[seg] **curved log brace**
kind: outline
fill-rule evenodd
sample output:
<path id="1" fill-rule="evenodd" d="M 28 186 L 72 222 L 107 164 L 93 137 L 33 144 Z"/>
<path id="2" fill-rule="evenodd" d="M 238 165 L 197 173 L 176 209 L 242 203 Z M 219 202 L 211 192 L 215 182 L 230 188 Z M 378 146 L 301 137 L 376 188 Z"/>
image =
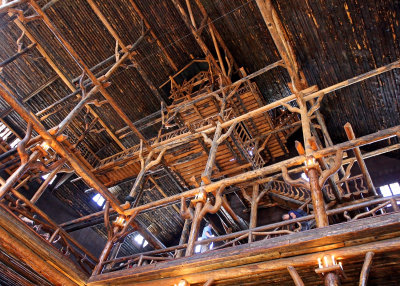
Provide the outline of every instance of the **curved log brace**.
<path id="1" fill-rule="evenodd" d="M 193 219 L 193 209 L 191 205 L 190 204 L 189 209 L 186 205 L 186 201 L 184 197 L 181 198 L 181 202 L 180 215 L 185 219 Z"/>
<path id="2" fill-rule="evenodd" d="M 199 218 L 201 219 L 208 213 L 215 214 L 220 208 L 223 201 L 222 192 L 224 191 L 225 187 L 225 185 L 221 185 L 217 191 L 214 195 L 215 197 L 215 201 L 214 205 L 212 204 L 210 200 L 207 200 L 200 213 Z"/>
<path id="3" fill-rule="evenodd" d="M 310 183 L 305 180 L 306 179 L 301 178 L 294 180 L 292 179 L 288 173 L 287 167 L 285 166 L 284 165 L 281 169 L 282 173 L 282 176 L 285 182 L 286 183 L 294 187 L 298 187 L 305 188 L 309 190 L 310 188 Z"/>
<path id="4" fill-rule="evenodd" d="M 321 188 L 322 188 L 326 181 L 330 176 L 334 174 L 338 171 L 342 164 L 343 154 L 343 150 L 339 149 L 336 153 L 333 165 L 328 169 L 323 171 L 319 179 L 319 184 Z"/>
<path id="5" fill-rule="evenodd" d="M 21 159 L 21 164 L 24 164 L 28 162 L 29 156 L 27 152 L 26 151 L 26 145 L 30 139 L 32 132 L 32 125 L 29 121 L 27 128 L 26 134 L 24 138 L 18 143 L 17 147 L 17 151 Z"/>

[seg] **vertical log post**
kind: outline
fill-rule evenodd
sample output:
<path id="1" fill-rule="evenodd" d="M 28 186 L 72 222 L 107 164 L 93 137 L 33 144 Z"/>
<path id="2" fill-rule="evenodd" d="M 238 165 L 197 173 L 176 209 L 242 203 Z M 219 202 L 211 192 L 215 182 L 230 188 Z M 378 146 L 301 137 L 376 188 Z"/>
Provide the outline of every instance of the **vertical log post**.
<path id="1" fill-rule="evenodd" d="M 296 270 L 293 266 L 288 266 L 287 269 L 293 280 L 296 286 L 304 286 L 304 283 Z"/>
<path id="2" fill-rule="evenodd" d="M 114 242 L 110 239 L 109 238 L 102 252 L 100 258 L 99 256 L 99 261 L 92 273 L 92 275 L 96 275 L 100 274 L 103 266 L 103 262 L 106 260 L 110 253 L 112 249 Z"/>
<path id="3" fill-rule="evenodd" d="M 377 194 L 376 190 L 374 186 L 366 165 L 359 147 L 353 148 L 358 164 L 363 175 L 366 181 L 367 187 L 368 187 L 368 191 L 371 196 L 376 196 Z M 348 121 L 344 126 L 346 134 L 349 140 L 357 139 L 356 138 L 354 132 L 350 123 Z"/>
<path id="4" fill-rule="evenodd" d="M 195 203 L 195 208 L 193 217 L 192 224 L 189 236 L 188 243 L 185 256 L 190 256 L 194 253 L 195 243 L 198 237 L 198 235 L 201 219 L 200 213 L 203 207 L 203 202 L 199 201 Z"/>
<path id="5" fill-rule="evenodd" d="M 326 273 L 324 277 L 325 277 L 325 281 L 324 285 L 327 286 L 340 286 L 341 284 L 340 277 L 334 272 L 328 272 L 330 273 Z"/>
<path id="6" fill-rule="evenodd" d="M 253 191 L 251 199 L 251 206 L 250 221 L 249 228 L 252 229 L 256 227 L 257 225 L 257 219 L 258 203 L 259 187 L 259 186 L 260 185 L 256 184 L 254 185 L 253 186 Z M 253 241 L 253 235 L 249 235 L 248 241 L 249 243 Z"/>
<path id="7" fill-rule="evenodd" d="M 319 228 L 321 227 L 325 227 L 329 225 L 328 218 L 328 217 L 326 213 L 325 205 L 321 188 L 319 184 L 319 176 L 318 171 L 316 168 L 312 168 L 308 170 L 308 175 L 310 182 L 310 188 L 314 210 L 316 222 L 316 226 Z"/>
<path id="8" fill-rule="evenodd" d="M 183 245 L 186 242 L 188 234 L 190 227 L 190 219 L 185 219 L 185 222 L 182 231 L 179 243 L 179 245 Z M 178 250 L 176 250 L 175 255 L 176 253 L 175 257 L 178 258 L 182 257 L 183 253 L 184 250 L 182 249 Z"/>
<path id="9" fill-rule="evenodd" d="M 361 273 L 360 275 L 359 286 L 367 286 L 367 284 L 370 268 L 372 263 L 372 259 L 374 255 L 374 252 L 367 252 L 365 258 Z"/>

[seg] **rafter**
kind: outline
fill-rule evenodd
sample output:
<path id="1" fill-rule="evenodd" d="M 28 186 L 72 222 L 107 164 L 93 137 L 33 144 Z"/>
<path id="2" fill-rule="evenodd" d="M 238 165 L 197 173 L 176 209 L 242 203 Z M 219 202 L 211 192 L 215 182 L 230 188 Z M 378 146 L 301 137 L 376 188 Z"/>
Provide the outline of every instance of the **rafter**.
<path id="1" fill-rule="evenodd" d="M 75 87 L 67 78 L 45 50 L 38 42 L 34 36 L 29 32 L 24 24 L 17 19 L 13 20 L 17 26 L 22 30 L 32 43 L 36 43 L 36 48 L 46 61 L 56 73 L 58 76 L 67 86 L 72 92 L 77 91 Z M 106 131 L 110 136 L 118 145 L 123 150 L 127 149 L 125 147 L 106 124 L 90 106 L 86 106 L 94 117 L 99 119 L 99 123 L 104 127 Z M 34 95 L 36 91 L 26 98 L 26 101 Z"/>
<path id="2" fill-rule="evenodd" d="M 136 13 L 137 13 L 142 20 L 147 29 L 149 29 L 152 36 L 156 41 L 157 44 L 163 52 L 163 53 L 169 64 L 173 69 L 175 71 L 179 70 L 178 69 L 175 63 L 172 59 L 171 57 L 166 50 L 165 46 L 164 46 L 154 32 L 146 18 L 136 3 L 136 0 L 129 0 Z"/>

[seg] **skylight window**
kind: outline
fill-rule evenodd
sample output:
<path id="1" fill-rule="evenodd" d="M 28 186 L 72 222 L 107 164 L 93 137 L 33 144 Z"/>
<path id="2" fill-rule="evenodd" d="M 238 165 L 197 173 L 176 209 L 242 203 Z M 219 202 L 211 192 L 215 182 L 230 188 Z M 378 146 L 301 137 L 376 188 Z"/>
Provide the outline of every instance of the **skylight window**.
<path id="1" fill-rule="evenodd" d="M 148 244 L 148 242 L 144 239 L 142 235 L 138 234 L 134 237 L 134 239 L 138 244 L 144 246 L 142 247 L 146 247 Z"/>
<path id="2" fill-rule="evenodd" d="M 105 200 L 100 194 L 97 194 L 91 199 L 97 203 L 97 205 L 101 207 L 104 204 Z"/>
<path id="3" fill-rule="evenodd" d="M 49 176 L 50 174 L 49 173 L 42 176 L 43 181 L 44 180 L 46 180 Z M 56 176 L 55 175 L 49 183 L 50 186 L 54 181 L 56 179 L 57 175 Z"/>
<path id="4" fill-rule="evenodd" d="M 391 184 L 385 185 L 380 187 L 381 194 L 385 197 L 389 197 L 395 195 L 399 195 L 400 193 L 400 187 L 399 183 L 393 183 Z"/>
<path id="5" fill-rule="evenodd" d="M 15 148 L 17 144 L 22 140 L 18 138 L 16 138 L 10 145 L 11 148 Z"/>
<path id="6" fill-rule="evenodd" d="M 307 175 L 303 172 L 301 175 L 301 179 L 302 178 L 308 182 L 309 182 L 309 179 Z"/>

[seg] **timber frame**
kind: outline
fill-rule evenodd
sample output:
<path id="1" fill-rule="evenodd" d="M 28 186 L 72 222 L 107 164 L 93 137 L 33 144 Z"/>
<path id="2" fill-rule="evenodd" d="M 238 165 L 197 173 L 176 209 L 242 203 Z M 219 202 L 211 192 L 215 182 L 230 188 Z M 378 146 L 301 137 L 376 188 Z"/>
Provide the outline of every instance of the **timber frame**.
<path id="1" fill-rule="evenodd" d="M 6 136 L 21 137 L 15 148 L 8 147 L 10 142 L 1 141 L 0 170 L 7 174 L 7 179 L 0 178 L 0 249 L 0 260 L 9 255 L 23 262 L 40 276 L 31 278 L 42 283 L 73 285 L 182 285 L 230 285 L 244 283 L 253 276 L 251 284 L 283 281 L 300 285 L 317 277 L 325 281 L 325 285 L 338 285 L 347 278 L 354 280 L 359 277 L 360 285 L 367 285 L 370 269 L 385 266 L 385 255 L 400 257 L 400 196 L 381 197 L 374 184 L 364 159 L 399 150 L 400 145 L 396 143 L 362 154 L 361 147 L 400 137 L 400 124 L 356 138 L 351 122 L 343 127 L 348 140 L 334 145 L 321 110 L 321 104 L 335 92 L 396 70 L 400 68 L 400 59 L 321 89 L 316 85 L 309 85 L 272 0 L 255 1 L 280 59 L 252 73 L 247 73 L 234 57 L 200 0 L 168 1 L 194 40 L 202 56 L 181 68 L 142 10 L 137 0 L 128 1 L 142 23 L 141 35 L 129 45 L 95 0 L 85 1 L 115 43 L 115 54 L 91 68 L 45 11 L 58 1 L 50 1 L 42 8 L 36 0 L 3 1 L 0 10 L 23 33 L 17 41 L 18 50 L 10 57 L 0 63 L 0 69 L 6 68 L 33 51 L 37 51 L 55 74 L 49 81 L 22 99 L 8 83 L 0 78 L 0 97 L 10 106 L 0 115 L 5 129 L 5 118 L 13 111 L 26 123 L 25 134 L 18 134 L 8 127 Z M 36 205 L 54 178 L 61 172 L 67 179 L 73 174 L 89 188 L 85 192 L 100 193 L 106 202 L 103 210 L 59 224 Z M 158 111 L 136 122 L 110 91 L 119 73 L 131 66 L 160 104 Z M 156 232 L 141 222 L 141 216 L 172 208 L 173 217 L 180 221 L 178 245 L 166 246 Z M 82 73 L 73 80 L 58 66 L 28 23 L 40 21 Z M 137 58 L 147 40 L 158 47 L 160 56 L 171 71 L 169 78 L 159 88 Z M 256 80 L 279 69 L 291 79 L 287 86 L 292 94 L 267 104 Z M 69 232 L 99 225 L 104 226 L 106 245 L 98 258 L 87 250 Z M 71 93 L 36 112 L 27 107 L 26 103 L 59 79 Z M 307 215 L 289 220 L 257 226 L 260 209 L 276 207 L 303 209 Z M 118 255 L 125 238 L 137 231 L 152 249 L 126 256 Z M 101 158 L 90 148 L 89 135 L 103 134 L 119 151 Z M 198 240 L 204 220 L 220 231 L 217 237 Z M 122 200 L 110 189 L 132 180 L 128 195 Z M 67 106 L 69 110 L 67 116 L 50 129 L 46 122 Z M 315 262 L 326 255 L 340 256 L 344 269 L 334 261 L 322 267 Z M 236 198 L 250 213 L 247 223 L 236 210 L 231 197 Z M 108 120 L 104 111 L 105 105 L 122 123 L 117 130 Z M 37 181 L 41 184 L 28 198 L 20 188 Z M 296 156 L 291 156 L 289 142 L 298 133 L 304 142 L 295 141 Z M 162 198 L 144 201 L 145 194 L 154 190 Z M 163 176 L 178 190 L 172 194 L 162 183 Z M 214 215 L 220 219 L 222 228 L 215 225 Z M 357 175 L 353 168 L 356 161 L 360 171 Z M 31 42 L 23 48 L 22 39 Z M 355 270 L 363 262 L 361 273 Z M 43 181 L 39 179 L 43 174 L 49 174 Z M 304 224 L 312 229 L 303 232 Z M 199 246 L 206 250 L 197 254 Z M 303 172 L 308 178 L 297 177 Z"/>

